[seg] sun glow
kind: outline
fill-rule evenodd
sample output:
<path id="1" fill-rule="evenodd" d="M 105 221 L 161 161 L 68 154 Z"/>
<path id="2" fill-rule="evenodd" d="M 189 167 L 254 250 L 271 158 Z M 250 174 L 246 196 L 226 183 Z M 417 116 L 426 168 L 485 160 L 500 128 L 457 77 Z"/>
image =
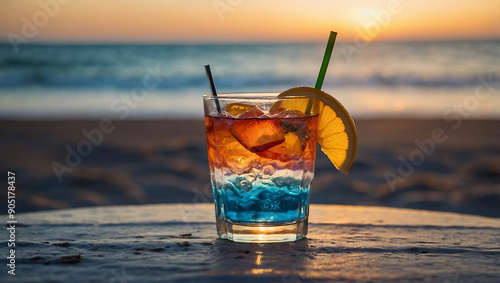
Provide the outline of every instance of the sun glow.
<path id="1" fill-rule="evenodd" d="M 246 1 L 230 1 L 226 0 L 210 1 L 201 0 L 183 1 L 150 0 L 134 1 L 108 0 L 109 1 L 83 0 L 62 1 L 58 6 L 42 6 L 43 1 L 30 1 L 4 0 L 0 3 L 0 41 L 9 41 L 14 33 L 28 42 L 55 41 L 97 42 L 101 41 L 116 42 L 288 42 L 323 42 L 326 34 L 333 29 L 339 33 L 339 41 L 352 41 L 359 37 L 365 40 L 404 40 L 488 38 L 500 38 L 500 11 L 497 0 L 466 1 L 446 0 L 438 1 L 364 0 L 349 2 L 334 2 L 326 0 L 310 1 L 266 1 L 262 0 Z M 46 1 L 56 3 L 60 1 Z"/>

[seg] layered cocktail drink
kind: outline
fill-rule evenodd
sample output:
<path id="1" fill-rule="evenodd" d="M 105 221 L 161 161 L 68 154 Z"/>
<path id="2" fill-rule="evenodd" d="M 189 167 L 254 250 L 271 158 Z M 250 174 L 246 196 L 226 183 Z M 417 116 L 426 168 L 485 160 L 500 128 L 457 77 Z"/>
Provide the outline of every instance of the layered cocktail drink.
<path id="1" fill-rule="evenodd" d="M 293 241 L 303 238 L 307 233 L 307 226 L 310 188 L 314 173 L 316 146 L 316 135 L 318 124 L 318 101 L 313 97 L 302 96 L 277 98 L 277 93 L 255 94 L 219 94 L 217 98 L 213 96 L 204 96 L 205 115 L 209 163 L 215 203 L 217 230 L 219 237 L 240 242 L 280 242 Z M 307 111 L 296 110 L 294 106 L 308 104 Z"/>
<path id="2" fill-rule="evenodd" d="M 316 142 L 320 145 L 321 149 L 340 172 L 347 174 L 355 158 L 357 145 L 357 133 L 355 125 L 349 113 L 339 101 L 331 95 L 321 90 L 322 85 L 337 33 L 332 31 L 330 35 L 318 78 L 314 88 L 305 86 L 291 88 L 279 93 L 227 94 L 217 94 L 209 65 L 205 66 L 213 95 L 203 96 L 210 171 L 215 203 L 217 230 L 219 237 L 239 242 L 287 242 L 301 239 L 308 233 L 309 193 L 314 174 Z"/>

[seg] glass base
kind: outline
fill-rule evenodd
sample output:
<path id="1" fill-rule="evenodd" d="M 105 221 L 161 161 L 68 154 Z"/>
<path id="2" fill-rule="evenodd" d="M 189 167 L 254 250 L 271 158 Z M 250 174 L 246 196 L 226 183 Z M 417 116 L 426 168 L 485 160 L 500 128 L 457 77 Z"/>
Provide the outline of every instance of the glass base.
<path id="1" fill-rule="evenodd" d="M 254 243 L 268 243 L 291 242 L 299 240 L 306 236 L 308 228 L 308 219 L 291 224 L 273 224 L 269 223 L 249 224 L 239 224 L 231 223 L 216 217 L 217 232 L 220 238 L 230 240 L 235 242 Z"/>

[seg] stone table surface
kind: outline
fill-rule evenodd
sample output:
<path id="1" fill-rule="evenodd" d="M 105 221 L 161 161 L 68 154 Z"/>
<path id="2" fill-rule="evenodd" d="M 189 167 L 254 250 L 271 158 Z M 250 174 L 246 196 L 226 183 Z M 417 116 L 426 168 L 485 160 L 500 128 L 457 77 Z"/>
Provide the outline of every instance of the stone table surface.
<path id="1" fill-rule="evenodd" d="M 15 276 L 8 274 L 8 230 L 2 229 L 0 282 L 238 282 L 320 282 L 327 281 L 388 282 L 500 282 L 500 219 L 448 213 L 389 208 L 331 205 L 312 205 L 310 209 L 309 235 L 299 242 L 274 244 L 247 244 L 218 239 L 215 230 L 213 204 L 172 204 L 159 205 L 99 207 L 17 214 Z M 1 220 L 6 224 L 7 216 L 2 215 Z"/>

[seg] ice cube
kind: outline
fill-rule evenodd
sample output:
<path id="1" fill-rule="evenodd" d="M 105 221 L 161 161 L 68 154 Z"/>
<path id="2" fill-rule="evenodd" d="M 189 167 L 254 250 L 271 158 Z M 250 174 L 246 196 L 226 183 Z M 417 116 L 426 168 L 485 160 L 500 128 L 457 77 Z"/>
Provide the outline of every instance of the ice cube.
<path id="1" fill-rule="evenodd" d="M 219 152 L 221 155 L 221 159 L 225 164 L 230 172 L 236 174 L 241 174 L 250 172 L 254 165 L 254 164 L 258 162 L 259 156 L 249 151 L 241 145 L 242 144 L 233 138 L 222 139 L 221 144 L 225 145 L 219 147 Z"/>
<path id="2" fill-rule="evenodd" d="M 288 109 L 281 106 L 271 110 L 270 115 L 270 117 L 275 118 L 295 118 L 304 117 L 304 113 L 301 111 L 300 110 Z"/>
<path id="3" fill-rule="evenodd" d="M 277 145 L 266 150 L 261 152 L 257 152 L 257 154 L 263 157 L 271 159 L 279 160 L 283 162 L 299 159 L 302 155 L 303 151 L 301 142 L 299 138 L 296 134 L 292 132 L 285 133 L 285 141 Z"/>
<path id="4" fill-rule="evenodd" d="M 246 119 L 247 118 L 258 118 L 264 115 L 265 113 L 260 110 L 259 108 L 255 107 L 239 115 L 238 118 Z"/>
<path id="5" fill-rule="evenodd" d="M 252 188 L 252 183 L 247 180 L 241 180 L 238 185 L 239 189 L 243 191 L 250 191 Z"/>
<path id="6" fill-rule="evenodd" d="M 271 165 L 267 165 L 263 167 L 263 174 L 268 175 L 273 175 L 275 171 L 275 168 Z"/>
<path id="7" fill-rule="evenodd" d="M 271 180 L 275 183 L 276 186 L 281 187 L 285 186 L 285 182 L 283 177 L 276 177 Z"/>
<path id="8" fill-rule="evenodd" d="M 255 108 L 255 105 L 246 104 L 242 103 L 232 103 L 227 105 L 226 104 L 225 111 L 230 114 L 234 117 L 238 116 L 247 111 L 251 109 Z"/>
<path id="9" fill-rule="evenodd" d="M 254 119 L 249 120 L 242 120 L 235 124 L 230 130 L 230 132 L 245 148 L 254 153 L 263 151 L 282 143 L 285 141 L 285 135 L 283 130 L 278 122 L 274 120 L 264 119 L 260 120 Z"/>

